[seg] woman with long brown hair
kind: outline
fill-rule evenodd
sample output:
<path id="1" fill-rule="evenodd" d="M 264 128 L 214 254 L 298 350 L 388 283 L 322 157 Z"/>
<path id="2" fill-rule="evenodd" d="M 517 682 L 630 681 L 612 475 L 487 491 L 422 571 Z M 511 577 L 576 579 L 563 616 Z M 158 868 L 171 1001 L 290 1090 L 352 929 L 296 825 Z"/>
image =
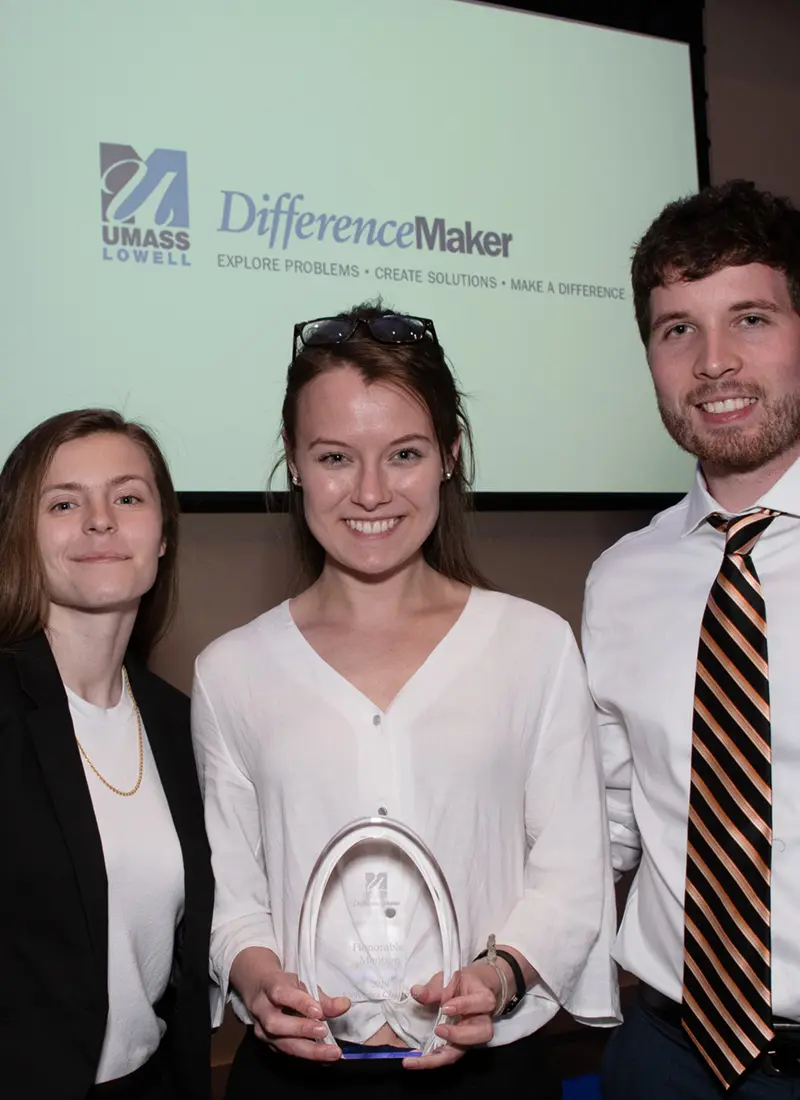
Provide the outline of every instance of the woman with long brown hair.
<path id="1" fill-rule="evenodd" d="M 470 558 L 466 536 L 472 438 L 463 402 L 431 321 L 363 305 L 348 313 L 297 325 L 283 408 L 283 430 L 290 499 L 300 552 L 311 582 L 298 596 L 212 644 L 198 659 L 193 700 L 193 729 L 217 888 L 210 961 L 222 991 L 249 1027 L 232 1067 L 227 1098 L 378 1090 L 383 1100 L 415 1091 L 462 1098 L 512 1086 L 524 1072 L 526 1096 L 560 1097 L 537 1031 L 562 1006 L 588 1022 L 613 1023 L 618 1012 L 609 952 L 614 910 L 592 708 L 577 647 L 567 623 L 535 604 L 494 591 Z M 462 966 L 443 990 L 442 951 L 433 903 L 412 861 L 381 840 L 355 848 L 340 861 L 321 903 L 317 949 L 319 998 L 312 998 L 297 976 L 300 909 L 309 875 L 328 840 L 349 822 L 367 817 L 393 819 L 415 831 L 439 862 L 454 902 L 461 938 Z M 440 1008 L 449 1021 L 435 1028 L 443 1047 L 419 1057 Z"/>
<path id="2" fill-rule="evenodd" d="M 5 994 L 0 1012 L 0 1070 L 16 1095 L 62 1100 L 209 1100 L 210 1080 L 207 951 L 214 888 L 191 744 L 188 699 L 148 670 L 146 660 L 171 621 L 176 597 L 178 502 L 164 458 L 152 435 L 109 409 L 87 409 L 55 415 L 28 432 L 0 471 L 0 831 L 4 844 L 4 882 L 0 897 L 0 966 Z"/>

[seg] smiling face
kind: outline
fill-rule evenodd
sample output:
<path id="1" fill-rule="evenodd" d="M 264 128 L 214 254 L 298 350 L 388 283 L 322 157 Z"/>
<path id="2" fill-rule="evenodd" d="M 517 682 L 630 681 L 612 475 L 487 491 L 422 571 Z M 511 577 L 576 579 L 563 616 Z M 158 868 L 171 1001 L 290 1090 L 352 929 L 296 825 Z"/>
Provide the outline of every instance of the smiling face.
<path id="1" fill-rule="evenodd" d="M 298 398 L 296 445 L 289 462 L 302 484 L 306 522 L 329 559 L 350 572 L 375 576 L 390 573 L 421 556 L 421 548 L 435 526 L 439 511 L 440 488 L 444 470 L 428 410 L 397 386 L 378 382 L 367 384 L 355 367 L 343 366 L 324 371 L 304 387 Z"/>
<path id="2" fill-rule="evenodd" d="M 674 281 L 651 291 L 652 328 L 647 350 L 660 410 L 666 428 L 680 446 L 720 473 L 738 473 L 759 469 L 777 461 L 786 469 L 800 452 L 800 315 L 794 310 L 784 273 L 759 263 L 724 268 L 697 281 Z"/>
<path id="3" fill-rule="evenodd" d="M 43 482 L 37 518 L 37 541 L 44 570 L 50 604 L 82 611 L 126 610 L 137 607 L 141 597 L 152 587 L 164 548 L 161 506 L 148 457 L 142 447 L 123 434 L 100 432 L 67 442 L 58 447 Z"/>

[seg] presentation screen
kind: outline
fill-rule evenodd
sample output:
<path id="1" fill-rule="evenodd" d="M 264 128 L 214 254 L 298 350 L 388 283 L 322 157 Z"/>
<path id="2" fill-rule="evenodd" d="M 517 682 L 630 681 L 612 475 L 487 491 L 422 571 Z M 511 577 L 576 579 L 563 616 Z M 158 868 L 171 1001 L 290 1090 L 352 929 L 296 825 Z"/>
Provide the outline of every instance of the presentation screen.
<path id="1" fill-rule="evenodd" d="M 0 412 L 0 450 L 4 456 L 30 427 L 53 412 L 87 406 L 110 406 L 153 427 L 165 449 L 179 489 L 190 495 L 263 492 L 278 449 L 279 413 L 295 323 L 380 298 L 388 308 L 432 319 L 463 390 L 475 432 L 478 493 L 664 493 L 685 488 L 691 465 L 662 430 L 634 317 L 628 275 L 632 245 L 666 202 L 698 188 L 689 45 L 465 0 L 147 0 L 41 4 L 6 0 L 2 7 L 3 289 L 4 386 Z"/>

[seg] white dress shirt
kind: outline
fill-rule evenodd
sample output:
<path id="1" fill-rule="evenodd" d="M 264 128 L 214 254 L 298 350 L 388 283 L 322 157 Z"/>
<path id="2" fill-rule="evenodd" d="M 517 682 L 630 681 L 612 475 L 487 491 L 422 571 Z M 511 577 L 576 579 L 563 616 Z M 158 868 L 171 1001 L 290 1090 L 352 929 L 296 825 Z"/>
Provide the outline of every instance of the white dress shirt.
<path id="1" fill-rule="evenodd" d="M 125 1076 L 141 1066 L 156 1051 L 166 1026 L 153 1009 L 166 990 L 172 967 L 175 929 L 183 914 L 184 872 L 181 848 L 147 737 L 143 730 L 143 769 L 141 787 L 128 798 L 107 789 L 81 757 L 102 843 L 108 884 L 108 1014 L 105 1037 L 96 1076 L 97 1084 Z M 129 693 L 123 691 L 118 705 L 108 709 L 94 706 L 67 688 L 67 695 L 76 736 L 100 774 L 121 790 L 131 789 L 138 771 L 138 735 L 136 717 Z"/>
<path id="2" fill-rule="evenodd" d="M 712 512 L 731 515 L 710 497 L 699 469 L 692 490 L 681 502 L 655 517 L 648 527 L 625 537 L 596 561 L 588 578 L 584 611 L 583 644 L 590 686 L 598 708 L 614 867 L 619 872 L 638 866 L 614 952 L 616 960 L 626 969 L 677 1002 L 682 996 L 684 902 L 694 687 L 700 626 L 709 592 L 723 559 L 725 537 L 704 520 Z M 774 1014 L 800 1021 L 800 613 L 800 462 L 796 462 L 753 508 L 769 508 L 782 512 L 761 536 L 752 553 L 766 603 L 771 717 L 773 810 L 772 885 L 772 993 Z"/>
<path id="3" fill-rule="evenodd" d="M 593 710 L 577 645 L 566 622 L 539 606 L 510 596 L 474 589 L 457 622 L 384 712 L 322 659 L 293 622 L 288 602 L 212 643 L 197 660 L 193 700 L 193 731 L 216 882 L 210 965 L 223 994 L 214 1019 L 219 1024 L 233 960 L 244 947 L 261 945 L 276 952 L 286 970 L 296 971 L 299 912 L 308 877 L 321 850 L 338 830 L 355 819 L 384 813 L 405 823 L 421 836 L 441 865 L 455 901 L 465 963 L 485 947 L 488 934 L 520 950 L 541 975 L 518 1012 L 496 1024 L 494 1043 L 501 1044 L 533 1032 L 563 1005 L 576 1017 L 592 1023 L 612 1024 L 619 1018 L 613 966 L 609 956 L 615 913 Z M 349 866 L 325 894 L 320 919 L 318 973 L 325 992 L 355 994 L 356 1003 L 332 1028 L 337 1037 L 363 1042 L 387 1022 L 410 1044 L 420 1044 L 431 1031 L 430 1012 L 407 998 L 380 999 L 363 967 L 363 932 L 343 898 L 349 880 L 360 898 L 381 887 L 396 919 L 394 955 L 402 959 L 401 988 L 427 981 L 442 965 L 438 926 L 417 870 L 386 851 Z M 233 1008 L 246 1023 L 251 1018 L 236 995 Z"/>

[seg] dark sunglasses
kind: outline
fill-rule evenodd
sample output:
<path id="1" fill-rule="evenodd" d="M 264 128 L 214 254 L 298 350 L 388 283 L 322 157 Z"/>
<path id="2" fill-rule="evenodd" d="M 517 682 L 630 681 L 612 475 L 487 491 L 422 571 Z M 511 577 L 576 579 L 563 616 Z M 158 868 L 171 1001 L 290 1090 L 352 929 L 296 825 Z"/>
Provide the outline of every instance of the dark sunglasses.
<path id="1" fill-rule="evenodd" d="M 412 345 L 427 337 L 432 339 L 438 347 L 438 341 L 433 323 L 430 319 L 398 314 L 386 314 L 375 318 L 319 318 L 294 325 L 293 359 L 299 354 L 302 347 L 330 347 L 339 345 L 352 338 L 359 326 L 364 325 L 374 341 L 388 345 Z"/>

